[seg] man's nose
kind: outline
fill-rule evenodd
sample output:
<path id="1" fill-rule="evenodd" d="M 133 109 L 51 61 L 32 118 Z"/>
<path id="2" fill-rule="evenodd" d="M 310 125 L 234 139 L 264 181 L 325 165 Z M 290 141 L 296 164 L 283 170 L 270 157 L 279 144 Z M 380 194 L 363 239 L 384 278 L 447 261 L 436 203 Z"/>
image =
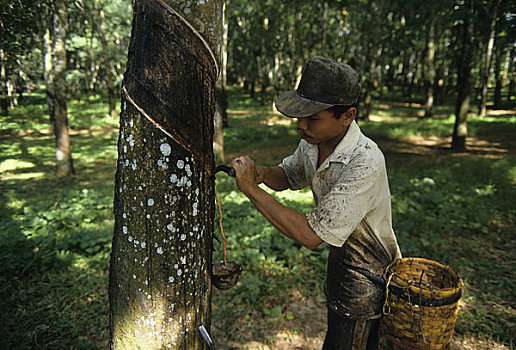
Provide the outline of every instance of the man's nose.
<path id="1" fill-rule="evenodd" d="M 306 122 L 305 118 L 298 118 L 297 121 L 297 129 L 304 130 L 306 130 L 307 126 L 307 122 Z"/>

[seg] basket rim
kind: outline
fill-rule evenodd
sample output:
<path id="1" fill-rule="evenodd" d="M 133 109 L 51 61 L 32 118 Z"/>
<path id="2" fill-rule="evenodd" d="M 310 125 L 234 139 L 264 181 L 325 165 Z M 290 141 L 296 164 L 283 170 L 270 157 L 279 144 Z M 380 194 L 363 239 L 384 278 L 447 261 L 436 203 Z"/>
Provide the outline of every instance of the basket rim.
<path id="1" fill-rule="evenodd" d="M 424 258 L 407 257 L 397 259 L 390 265 L 386 269 L 386 279 L 389 280 L 394 285 L 402 289 L 409 289 L 412 293 L 429 298 L 445 298 L 450 297 L 462 291 L 463 285 L 462 279 L 458 273 L 451 267 L 442 263 L 432 260 Z M 457 279 L 457 284 L 453 287 L 434 289 L 429 288 L 425 286 L 419 286 L 396 274 L 396 272 L 391 270 L 397 266 L 404 265 L 413 262 L 436 266 L 449 273 L 453 274 Z"/>

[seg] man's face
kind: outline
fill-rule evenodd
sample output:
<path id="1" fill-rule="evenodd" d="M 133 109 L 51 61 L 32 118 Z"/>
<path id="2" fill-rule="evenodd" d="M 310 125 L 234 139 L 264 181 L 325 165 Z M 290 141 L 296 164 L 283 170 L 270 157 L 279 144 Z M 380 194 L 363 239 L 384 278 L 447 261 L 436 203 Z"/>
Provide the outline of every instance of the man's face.
<path id="1" fill-rule="evenodd" d="M 318 144 L 330 141 L 343 136 L 346 133 L 347 129 L 353 120 L 353 115 L 351 109 L 341 116 L 340 119 L 335 118 L 331 112 L 325 110 L 304 118 L 297 118 L 297 130 L 301 138 L 302 138 L 311 144 Z"/>

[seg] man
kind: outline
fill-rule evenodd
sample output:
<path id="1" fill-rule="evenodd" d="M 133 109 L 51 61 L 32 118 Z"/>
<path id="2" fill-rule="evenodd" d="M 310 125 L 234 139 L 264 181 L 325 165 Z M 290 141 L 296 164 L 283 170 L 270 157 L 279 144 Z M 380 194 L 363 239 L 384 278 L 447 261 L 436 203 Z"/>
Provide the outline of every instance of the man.
<path id="1" fill-rule="evenodd" d="M 314 249 L 324 241 L 330 245 L 325 287 L 328 315 L 328 329 L 323 346 L 323 350 L 352 349 L 376 349 L 378 345 L 378 328 L 385 287 L 380 283 L 385 267 L 401 255 L 392 227 L 390 196 L 384 158 L 382 153 L 374 142 L 363 135 L 355 121 L 358 111 L 357 107 L 361 87 L 357 73 L 348 65 L 321 57 L 314 57 L 307 62 L 298 89 L 284 93 L 277 98 L 276 107 L 285 116 L 297 119 L 297 130 L 302 139 L 294 154 L 284 159 L 280 165 L 271 167 L 258 166 L 247 156 L 236 158 L 230 163 L 236 170 L 236 182 L 239 190 L 245 194 L 259 211 L 283 234 L 310 249 Z M 288 189 L 296 190 L 310 185 L 314 196 L 316 208 L 306 215 L 285 207 L 257 185 L 261 183 L 277 191 Z"/>

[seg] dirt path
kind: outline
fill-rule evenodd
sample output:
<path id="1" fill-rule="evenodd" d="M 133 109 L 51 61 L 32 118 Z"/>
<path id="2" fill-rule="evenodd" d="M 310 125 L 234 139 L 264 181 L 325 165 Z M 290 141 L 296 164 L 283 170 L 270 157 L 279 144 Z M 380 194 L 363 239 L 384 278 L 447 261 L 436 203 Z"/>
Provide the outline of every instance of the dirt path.
<path id="1" fill-rule="evenodd" d="M 380 147 L 387 157 L 391 154 L 402 154 L 436 156 L 474 156 L 492 158 L 500 158 L 509 154 L 516 154 L 516 135 L 509 133 L 502 133 L 495 136 L 491 136 L 484 138 L 472 137 L 468 137 L 466 142 L 467 148 L 467 152 L 454 152 L 450 150 L 451 141 L 451 137 L 407 137 L 400 140 L 384 139 L 376 139 L 374 140 Z"/>

